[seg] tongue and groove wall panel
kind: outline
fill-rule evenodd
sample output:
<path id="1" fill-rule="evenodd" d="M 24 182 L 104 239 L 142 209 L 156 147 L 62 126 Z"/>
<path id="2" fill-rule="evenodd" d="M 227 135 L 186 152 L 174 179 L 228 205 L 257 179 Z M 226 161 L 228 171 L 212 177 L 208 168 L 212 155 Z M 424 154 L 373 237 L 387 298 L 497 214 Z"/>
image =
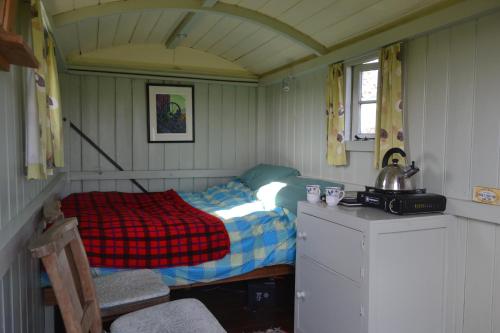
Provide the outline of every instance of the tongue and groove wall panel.
<path id="1" fill-rule="evenodd" d="M 78 74 L 60 73 L 63 97 L 63 111 L 66 117 L 76 124 L 107 153 L 127 170 L 138 171 L 172 171 L 177 170 L 190 171 L 187 178 L 145 179 L 138 180 L 148 191 L 161 191 L 171 188 L 181 191 L 203 190 L 212 185 L 227 181 L 231 176 L 257 164 L 257 88 L 253 86 L 220 82 L 209 82 L 197 81 L 193 83 L 195 91 L 195 143 L 148 143 L 147 132 L 147 112 L 146 83 L 171 84 L 190 84 L 185 82 L 108 75 Z M 97 179 L 100 172 L 114 172 L 115 168 L 111 165 L 71 129 L 69 155 L 66 159 L 69 164 L 69 174 L 87 172 L 85 180 L 72 180 L 67 193 L 85 191 L 140 191 L 137 187 L 122 179 Z M 207 170 L 204 177 L 198 177 L 197 170 Z"/>

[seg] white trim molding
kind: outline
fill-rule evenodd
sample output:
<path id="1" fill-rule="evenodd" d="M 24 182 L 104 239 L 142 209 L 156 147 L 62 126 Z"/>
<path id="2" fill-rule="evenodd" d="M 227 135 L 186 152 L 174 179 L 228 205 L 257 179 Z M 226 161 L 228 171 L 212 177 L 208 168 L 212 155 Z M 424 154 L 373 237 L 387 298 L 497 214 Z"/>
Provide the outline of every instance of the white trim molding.
<path id="1" fill-rule="evenodd" d="M 231 169 L 193 169 L 191 170 L 178 170 L 138 171 L 94 171 L 72 172 L 69 177 L 71 181 L 86 180 L 118 180 L 137 179 L 135 180 L 144 179 L 168 179 L 191 178 L 229 178 L 238 176 L 242 174 L 243 170 Z"/>

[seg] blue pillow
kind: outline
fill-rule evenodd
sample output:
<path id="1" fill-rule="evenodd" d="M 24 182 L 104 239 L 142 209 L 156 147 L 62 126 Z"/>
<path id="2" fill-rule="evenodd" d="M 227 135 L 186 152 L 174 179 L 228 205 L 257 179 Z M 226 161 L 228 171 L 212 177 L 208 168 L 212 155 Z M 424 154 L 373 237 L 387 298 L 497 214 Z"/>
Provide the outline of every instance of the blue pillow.
<path id="1" fill-rule="evenodd" d="M 344 190 L 344 186 L 343 184 L 311 178 L 295 177 L 288 177 L 279 181 L 288 184 L 280 190 L 277 194 L 275 198 L 275 205 L 281 207 L 286 208 L 293 213 L 297 215 L 297 205 L 298 201 L 304 201 L 307 199 L 306 190 L 306 185 L 320 185 L 322 194 L 324 191 L 325 187 L 340 187 Z"/>
<path id="2" fill-rule="evenodd" d="M 263 186 L 272 182 L 280 180 L 287 177 L 300 175 L 299 171 L 293 168 L 288 167 L 265 164 L 260 164 L 243 173 L 243 174 L 240 178 L 242 181 L 244 183 L 253 190 L 256 190 Z"/>

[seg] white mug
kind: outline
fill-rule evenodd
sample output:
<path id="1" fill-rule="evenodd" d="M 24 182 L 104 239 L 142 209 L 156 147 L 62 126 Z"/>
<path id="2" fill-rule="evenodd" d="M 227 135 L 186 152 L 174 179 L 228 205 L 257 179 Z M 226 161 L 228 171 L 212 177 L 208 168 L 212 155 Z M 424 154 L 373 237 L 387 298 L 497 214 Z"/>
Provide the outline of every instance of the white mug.
<path id="1" fill-rule="evenodd" d="M 341 190 L 343 189 L 339 187 L 326 187 L 325 190 L 326 198 L 326 202 L 328 206 L 334 206 L 336 205 L 343 199 L 345 195 L 345 191 Z"/>
<path id="2" fill-rule="evenodd" d="M 308 185 L 306 186 L 307 196 L 307 201 L 311 203 L 316 203 L 320 201 L 320 185 Z"/>

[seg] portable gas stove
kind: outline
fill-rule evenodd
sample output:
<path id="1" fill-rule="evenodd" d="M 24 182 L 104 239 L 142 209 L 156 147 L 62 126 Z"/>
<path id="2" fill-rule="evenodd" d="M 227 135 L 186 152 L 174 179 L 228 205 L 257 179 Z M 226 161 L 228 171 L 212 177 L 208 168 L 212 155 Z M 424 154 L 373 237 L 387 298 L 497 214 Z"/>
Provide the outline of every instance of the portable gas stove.
<path id="1" fill-rule="evenodd" d="M 438 194 L 426 193 L 426 189 L 421 189 L 398 191 L 375 189 L 377 188 L 367 186 L 365 191 L 358 192 L 357 195 L 358 202 L 362 203 L 365 206 L 373 207 L 385 210 L 387 212 L 400 215 L 407 214 L 415 214 L 424 213 L 441 212 L 446 209 L 446 197 Z"/>

